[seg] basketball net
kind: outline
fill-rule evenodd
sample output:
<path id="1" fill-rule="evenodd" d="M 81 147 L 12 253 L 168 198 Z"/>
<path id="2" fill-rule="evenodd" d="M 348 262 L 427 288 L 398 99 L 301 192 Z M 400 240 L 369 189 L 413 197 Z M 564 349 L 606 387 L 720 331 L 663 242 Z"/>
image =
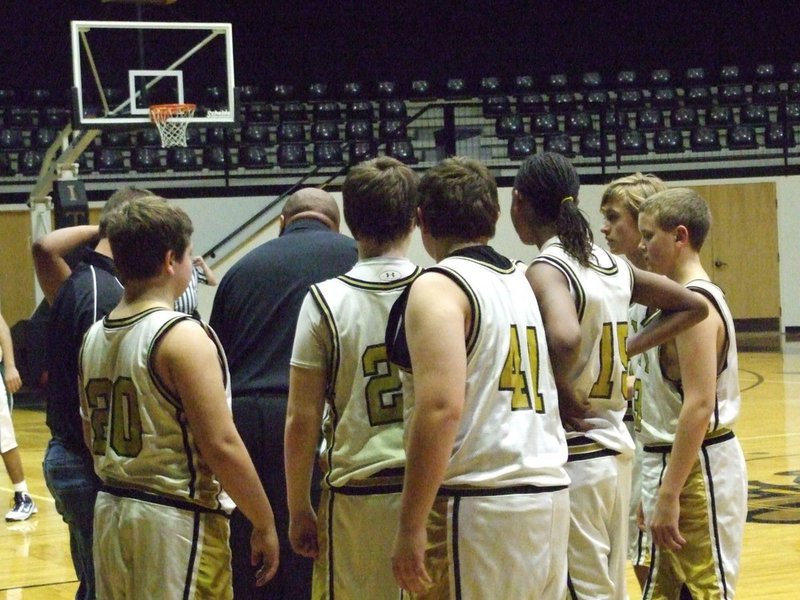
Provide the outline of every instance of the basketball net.
<path id="1" fill-rule="evenodd" d="M 160 104 L 150 106 L 149 110 L 152 122 L 156 125 L 160 134 L 162 143 L 162 147 L 187 146 L 187 131 L 190 120 L 193 116 L 196 108 L 196 104 Z"/>

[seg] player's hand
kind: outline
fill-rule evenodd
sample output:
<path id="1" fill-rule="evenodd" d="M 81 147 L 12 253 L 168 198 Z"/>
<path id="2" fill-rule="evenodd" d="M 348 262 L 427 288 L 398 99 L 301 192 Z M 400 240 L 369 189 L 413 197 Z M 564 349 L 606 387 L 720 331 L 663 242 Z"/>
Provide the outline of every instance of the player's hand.
<path id="1" fill-rule="evenodd" d="M 13 394 L 20 389 L 22 382 L 20 375 L 16 367 L 7 365 L 6 368 L 4 378 L 5 386 L 8 392 Z"/>
<path id="2" fill-rule="evenodd" d="M 672 550 L 679 550 L 685 545 L 686 541 L 681 534 L 678 527 L 680 512 L 680 499 L 678 495 L 672 496 L 665 494 L 659 493 L 650 525 L 651 535 L 654 543 L 661 548 Z"/>
<path id="3" fill-rule="evenodd" d="M 289 538 L 293 551 L 302 556 L 309 558 L 316 558 L 319 552 L 317 532 L 317 517 L 313 510 L 299 512 L 291 515 L 289 525 Z"/>
<path id="4" fill-rule="evenodd" d="M 267 527 L 263 528 L 258 528 L 254 527 L 251 536 L 251 565 L 254 566 L 260 565 L 256 573 L 256 585 L 260 587 L 264 585 L 275 576 L 279 565 L 279 544 L 274 522 Z"/>
<path id="5" fill-rule="evenodd" d="M 636 515 L 636 519 L 637 527 L 641 532 L 646 533 L 647 531 L 642 502 L 641 501 L 637 504 Z"/>
<path id="6" fill-rule="evenodd" d="M 427 530 L 423 527 L 419 531 L 409 532 L 398 531 L 395 537 L 392 554 L 392 567 L 395 579 L 399 586 L 411 593 L 416 594 L 424 593 L 432 586 L 433 582 L 424 565 L 425 551 L 427 544 Z"/>

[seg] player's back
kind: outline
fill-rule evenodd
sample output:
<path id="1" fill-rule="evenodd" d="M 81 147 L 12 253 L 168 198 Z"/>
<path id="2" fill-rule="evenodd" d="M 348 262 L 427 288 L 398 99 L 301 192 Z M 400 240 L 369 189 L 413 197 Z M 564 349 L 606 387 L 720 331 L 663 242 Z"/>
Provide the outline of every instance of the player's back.
<path id="1" fill-rule="evenodd" d="M 628 363 L 626 348 L 628 329 L 628 313 L 633 285 L 633 274 L 627 262 L 594 245 L 588 266 L 582 265 L 565 251 L 557 238 L 553 238 L 543 245 L 541 254 L 534 261 L 550 265 L 560 270 L 568 281 L 575 303 L 581 331 L 581 339 L 578 357 L 569 376 L 579 399 L 588 399 L 594 416 L 586 420 L 593 427 L 585 433 L 568 432 L 568 438 L 584 435 L 614 450 L 625 453 L 632 453 L 633 442 L 623 423 L 627 405 L 624 395 L 624 384 Z"/>
<path id="2" fill-rule="evenodd" d="M 569 482 L 563 467 L 566 460 L 566 446 L 558 410 L 557 396 L 541 317 L 536 300 L 521 267 L 485 246 L 464 250 L 445 259 L 431 269 L 450 277 L 466 294 L 472 309 L 472 325 L 467 335 L 467 377 L 463 415 L 444 481 L 444 485 L 494 488 L 521 485 L 563 485 Z M 413 410 L 413 388 L 406 393 L 407 411 Z"/>
<path id="3" fill-rule="evenodd" d="M 200 454 L 186 418 L 181 400 L 170 392 L 154 371 L 153 350 L 170 328 L 189 316 L 171 310 L 154 308 L 127 318 L 117 319 L 106 318 L 92 326 L 85 336 L 80 358 L 81 394 L 81 411 L 92 426 L 92 447 L 96 471 L 107 486 L 138 490 L 179 499 L 211 509 L 228 508 L 219 484 Z M 227 372 L 221 347 L 217 344 L 221 363 Z M 216 341 L 216 337 L 209 331 L 210 337 Z"/>
<path id="4" fill-rule="evenodd" d="M 360 261 L 345 275 L 311 286 L 309 295 L 318 309 L 320 321 L 314 328 L 328 330 L 331 345 L 326 351 L 331 360 L 329 409 L 323 423 L 324 438 L 321 453 L 327 484 L 340 487 L 355 479 L 365 479 L 385 469 L 398 468 L 404 466 L 402 388 L 397 368 L 388 361 L 384 335 L 390 310 L 400 295 L 422 270 L 406 259 L 394 258 L 376 258 Z"/>

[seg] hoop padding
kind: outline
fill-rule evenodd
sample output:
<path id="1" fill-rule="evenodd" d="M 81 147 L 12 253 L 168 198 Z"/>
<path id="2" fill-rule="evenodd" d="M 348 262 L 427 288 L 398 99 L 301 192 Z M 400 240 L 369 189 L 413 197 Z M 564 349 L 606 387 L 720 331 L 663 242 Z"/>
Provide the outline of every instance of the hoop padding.
<path id="1" fill-rule="evenodd" d="M 160 104 L 150 106 L 149 108 L 151 119 L 157 127 L 161 137 L 162 143 L 162 147 L 187 146 L 187 130 L 190 120 L 193 116 L 196 108 L 196 104 Z"/>

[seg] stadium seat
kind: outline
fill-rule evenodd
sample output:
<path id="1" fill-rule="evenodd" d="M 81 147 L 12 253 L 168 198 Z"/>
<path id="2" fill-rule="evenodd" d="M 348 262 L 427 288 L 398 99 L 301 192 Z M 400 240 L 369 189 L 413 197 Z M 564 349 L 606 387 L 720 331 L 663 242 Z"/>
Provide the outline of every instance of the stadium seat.
<path id="1" fill-rule="evenodd" d="M 349 101 L 350 100 L 360 99 L 364 93 L 364 87 L 362 83 L 357 81 L 351 81 L 343 84 L 342 89 L 342 98 Z"/>
<path id="2" fill-rule="evenodd" d="M 653 107 L 665 108 L 669 108 L 677 106 L 679 102 L 679 98 L 675 89 L 670 87 L 666 87 L 664 88 L 658 88 L 653 90 L 651 94 L 651 103 Z"/>
<path id="3" fill-rule="evenodd" d="M 345 164 L 343 154 L 342 145 L 338 142 L 321 142 L 315 144 L 313 150 L 314 164 L 318 166 L 340 166 Z"/>
<path id="4" fill-rule="evenodd" d="M 45 150 L 49 148 L 56 139 L 58 135 L 58 131 L 56 129 L 48 127 L 39 127 L 31 133 L 31 144 L 36 148 Z"/>
<path id="5" fill-rule="evenodd" d="M 720 104 L 727 105 L 740 105 L 746 101 L 746 97 L 744 87 L 739 84 L 729 84 L 720 87 L 718 93 L 718 100 Z"/>
<path id="6" fill-rule="evenodd" d="M 308 162 L 305 144 L 299 143 L 286 143 L 278 145 L 277 152 L 277 158 L 278 166 L 282 168 L 293 168 L 308 167 Z"/>
<path id="7" fill-rule="evenodd" d="M 314 121 L 339 121 L 341 118 L 341 107 L 338 102 L 328 101 L 323 102 L 317 102 L 312 105 L 312 113 Z"/>
<path id="8" fill-rule="evenodd" d="M 17 97 L 16 90 L 9 88 L 0 88 L 0 106 L 10 106 L 15 104 Z"/>
<path id="9" fill-rule="evenodd" d="M 739 124 L 728 129 L 726 142 L 729 149 L 734 150 L 746 150 L 758 148 L 755 131 L 752 126 Z"/>
<path id="10" fill-rule="evenodd" d="M 618 91 L 617 98 L 617 103 L 620 107 L 624 108 L 637 109 L 645 106 L 645 101 L 641 90 L 632 88 L 630 89 L 623 89 Z"/>
<path id="11" fill-rule="evenodd" d="M 531 155 L 536 153 L 536 143 L 534 138 L 529 135 L 522 135 L 508 140 L 508 158 L 514 160 L 522 160 Z"/>
<path id="12" fill-rule="evenodd" d="M 686 88 L 684 97 L 685 105 L 690 106 L 702 107 L 711 105 L 713 96 L 709 87 L 705 85 L 692 85 Z"/>
<path id="13" fill-rule="evenodd" d="M 461 78 L 449 78 L 446 82 L 444 92 L 446 98 L 455 100 L 460 99 L 466 99 L 470 98 L 470 94 L 467 88 L 467 85 L 465 80 Z"/>
<path id="14" fill-rule="evenodd" d="M 522 136 L 525 132 L 525 126 L 523 116 L 518 114 L 509 115 L 498 117 L 495 124 L 495 133 L 498 138 L 503 139 L 513 139 Z"/>
<path id="15" fill-rule="evenodd" d="M 348 149 L 348 161 L 351 166 L 373 158 L 377 157 L 377 149 L 375 141 L 359 140 L 350 143 Z"/>
<path id="16" fill-rule="evenodd" d="M 608 92 L 601 90 L 595 90 L 586 94 L 584 101 L 586 109 L 591 110 L 603 110 L 609 105 L 610 101 Z"/>
<path id="17" fill-rule="evenodd" d="M 636 117 L 636 128 L 643 131 L 662 129 L 664 125 L 664 120 L 663 115 L 660 109 L 653 108 L 638 110 Z"/>
<path id="18" fill-rule="evenodd" d="M 390 120 L 405 119 L 407 115 L 406 103 L 402 100 L 394 99 L 392 100 L 385 100 L 380 102 L 379 107 L 379 118 L 382 120 Z"/>
<path id="19" fill-rule="evenodd" d="M 148 146 L 135 147 L 131 152 L 131 168 L 138 172 L 153 172 L 162 171 L 166 168 L 161 163 L 160 149 L 156 147 Z"/>
<path id="20" fill-rule="evenodd" d="M 200 166 L 196 152 L 193 148 L 185 147 L 171 147 L 167 149 L 167 167 L 175 171 L 193 171 L 198 170 Z"/>
<path id="21" fill-rule="evenodd" d="M 617 73 L 616 80 L 616 84 L 618 88 L 631 88 L 637 84 L 638 78 L 636 71 L 632 70 L 624 70 Z"/>
<path id="22" fill-rule="evenodd" d="M 394 140 L 387 143 L 385 151 L 386 155 L 396 159 L 406 164 L 416 164 L 418 161 L 415 155 L 414 148 L 410 140 Z"/>
<path id="23" fill-rule="evenodd" d="M 205 134 L 206 144 L 213 145 L 224 145 L 228 143 L 229 138 L 227 128 L 220 126 L 216 126 L 214 127 L 210 127 L 205 130 Z"/>
<path id="24" fill-rule="evenodd" d="M 581 111 L 568 114 L 565 119 L 565 132 L 571 134 L 579 134 L 589 132 L 594 129 L 591 114 Z"/>
<path id="25" fill-rule="evenodd" d="M 691 107 L 682 107 L 672 111 L 670 119 L 672 128 L 684 130 L 694 129 L 698 124 L 698 118 L 697 111 Z"/>
<path id="26" fill-rule="evenodd" d="M 719 151 L 721 147 L 719 139 L 718 130 L 707 127 L 700 127 L 691 132 L 690 143 L 691 150 L 697 152 Z"/>
<path id="27" fill-rule="evenodd" d="M 688 85 L 700 85 L 706 83 L 706 74 L 704 69 L 700 67 L 691 67 L 686 70 L 685 75 L 685 80 Z"/>
<path id="28" fill-rule="evenodd" d="M 400 93 L 400 87 L 397 81 L 387 80 L 377 82 L 375 89 L 375 94 L 378 99 L 394 99 L 399 97 Z"/>
<path id="29" fill-rule="evenodd" d="M 311 125 L 311 139 L 315 142 L 336 141 L 340 139 L 339 127 L 337 122 L 332 121 L 319 121 L 321 122 L 316 122 Z"/>
<path id="30" fill-rule="evenodd" d="M 247 104 L 245 108 L 245 123 L 271 123 L 273 119 L 272 109 L 269 104 L 258 102 Z"/>
<path id="31" fill-rule="evenodd" d="M 107 147 L 122 148 L 131 146 L 131 136 L 129 132 L 125 131 L 119 131 L 109 130 L 103 132 L 100 137 L 100 145 Z"/>
<path id="32" fill-rule="evenodd" d="M 795 102 L 800 101 L 800 82 L 793 82 L 789 84 L 787 96 L 790 102 Z"/>
<path id="33" fill-rule="evenodd" d="M 627 112 L 619 111 L 608 111 L 603 114 L 601 120 L 601 129 L 608 132 L 614 132 L 618 130 L 629 129 Z"/>
<path id="34" fill-rule="evenodd" d="M 564 91 L 568 89 L 568 76 L 562 72 L 557 74 L 551 74 L 548 78 L 548 89 L 555 92 Z"/>
<path id="35" fill-rule="evenodd" d="M 370 120 L 357 120 L 353 121 L 348 121 L 345 126 L 345 139 L 348 141 L 363 140 L 371 140 L 374 138 L 373 125 Z"/>
<path id="36" fill-rule="evenodd" d="M 793 148 L 796 144 L 794 132 L 791 127 L 787 128 L 781 123 L 770 123 L 767 127 L 765 135 L 765 147 L 773 149 Z"/>
<path id="37" fill-rule="evenodd" d="M 386 120 L 379 123 L 379 138 L 384 141 L 395 140 L 404 140 L 408 138 L 406 123 L 402 120 Z"/>
<path id="38" fill-rule="evenodd" d="M 653 148 L 656 153 L 682 153 L 684 149 L 683 135 L 681 131 L 673 129 L 663 129 L 655 133 L 653 140 Z"/>
<path id="39" fill-rule="evenodd" d="M 484 77 L 480 79 L 479 89 L 479 93 L 481 97 L 494 96 L 501 94 L 502 90 L 500 79 L 497 77 Z"/>
<path id="40" fill-rule="evenodd" d="M 362 119 L 371 121 L 374 120 L 374 107 L 371 102 L 364 100 L 357 100 L 347 103 L 345 110 L 346 118 L 349 120 L 362 120 Z"/>
<path id="41" fill-rule="evenodd" d="M 13 167 L 12 158 L 8 153 L 4 152 L 0 152 L 0 177 L 7 177 L 14 176 L 16 173 Z"/>
<path id="42" fill-rule="evenodd" d="M 721 68 L 720 73 L 720 80 L 725 83 L 734 83 L 740 81 L 741 73 L 739 66 L 735 65 L 726 65 Z"/>
<path id="43" fill-rule="evenodd" d="M 115 147 L 101 147 L 94 150 L 94 171 L 101 173 L 122 173 L 127 171 L 124 159 L 124 155 L 122 149 Z"/>
<path id="44" fill-rule="evenodd" d="M 652 89 L 664 88 L 672 85 L 672 75 L 669 69 L 662 68 L 651 71 L 650 76 L 650 85 Z"/>
<path id="45" fill-rule="evenodd" d="M 509 97 L 502 95 L 496 95 L 494 96 L 487 96 L 483 98 L 482 105 L 482 115 L 487 118 L 492 118 L 511 114 L 511 103 Z"/>
<path id="46" fill-rule="evenodd" d="M 270 133 L 269 126 L 264 123 L 249 123 L 242 128 L 241 135 L 242 142 L 249 144 L 254 144 L 267 145 L 270 141 Z"/>
<path id="47" fill-rule="evenodd" d="M 160 135 L 158 131 L 155 127 L 148 127 L 136 133 L 136 147 L 161 147 L 162 144 Z"/>
<path id="48" fill-rule="evenodd" d="M 765 82 L 771 82 L 775 81 L 776 72 L 774 64 L 768 63 L 761 63 L 756 66 L 755 73 L 755 77 L 756 81 Z"/>
<path id="49" fill-rule="evenodd" d="M 239 87 L 239 100 L 243 103 L 251 103 L 255 102 L 259 100 L 260 91 L 260 87 L 255 85 L 243 85 Z"/>
<path id="50" fill-rule="evenodd" d="M 292 121 L 306 121 L 307 116 L 305 103 L 294 101 L 284 103 L 279 106 L 279 122 Z"/>
<path id="51" fill-rule="evenodd" d="M 535 134 L 550 134 L 557 133 L 559 129 L 558 119 L 556 115 L 552 113 L 541 113 L 533 116 L 531 120 L 531 132 Z"/>
<path id="52" fill-rule="evenodd" d="M 766 125 L 769 121 L 769 113 L 766 106 L 759 104 L 750 104 L 743 106 L 740 112 L 740 120 L 742 124 L 759 125 Z"/>
<path id="53" fill-rule="evenodd" d="M 23 175 L 28 176 L 38 176 L 43 161 L 44 151 L 40 150 L 33 150 L 29 149 L 21 152 L 18 158 L 18 172 Z"/>
<path id="54" fill-rule="evenodd" d="M 325 100 L 328 98 L 328 84 L 323 82 L 312 82 L 307 87 L 307 97 L 309 101 L 314 102 Z"/>
<path id="55" fill-rule="evenodd" d="M 28 102 L 33 106 L 38 107 L 43 107 L 51 103 L 52 94 L 50 90 L 45 88 L 34 88 L 27 91 Z"/>
<path id="56" fill-rule="evenodd" d="M 734 123 L 733 113 L 730 107 L 726 106 L 714 106 L 706 113 L 706 125 L 710 127 L 725 127 L 733 125 Z"/>
<path id="57" fill-rule="evenodd" d="M 602 86 L 603 81 L 600 73 L 595 71 L 593 72 L 589 72 L 583 73 L 581 79 L 581 83 L 583 90 L 588 91 L 594 91 L 599 90 Z"/>
<path id="58" fill-rule="evenodd" d="M 516 103 L 516 111 L 520 114 L 528 115 L 540 113 L 546 111 L 546 103 L 544 98 L 542 95 L 534 93 L 529 93 L 518 96 Z"/>
<path id="59" fill-rule="evenodd" d="M 290 100 L 294 97 L 295 87 L 291 84 L 281 83 L 277 83 L 273 85 L 271 93 L 271 99 L 277 102 L 285 102 Z"/>
<path id="60" fill-rule="evenodd" d="M 619 133 L 617 140 L 617 148 L 620 155 L 642 155 L 648 153 L 646 138 L 644 132 L 637 130 L 624 130 Z"/>
<path id="61" fill-rule="evenodd" d="M 433 95 L 432 86 L 428 80 L 418 79 L 413 81 L 410 86 L 410 98 L 416 100 L 425 100 L 432 99 Z"/>
<path id="62" fill-rule="evenodd" d="M 300 142 L 305 141 L 306 137 L 305 127 L 303 123 L 295 122 L 281 122 L 277 128 L 276 135 L 278 143 L 295 142 Z"/>
<path id="63" fill-rule="evenodd" d="M 4 120 L 6 126 L 31 129 L 29 128 L 34 128 L 36 119 L 35 118 L 38 113 L 35 109 L 27 107 L 13 106 L 9 109 L 5 111 Z"/>
<path id="64" fill-rule="evenodd" d="M 576 101 L 574 94 L 570 92 L 556 92 L 550 96 L 550 102 L 551 110 L 557 113 L 562 114 L 570 111 L 574 108 Z"/>
<path id="65" fill-rule="evenodd" d="M 532 75 L 519 75 L 514 78 L 513 89 L 514 94 L 521 95 L 529 94 L 534 92 L 534 81 Z"/>
<path id="66" fill-rule="evenodd" d="M 796 81 L 800 80 L 800 62 L 793 62 L 790 66 L 789 73 L 790 71 L 790 81 Z"/>
<path id="67" fill-rule="evenodd" d="M 795 124 L 800 123 L 800 102 L 793 102 L 791 103 L 787 103 L 785 107 L 781 110 L 781 119 L 790 124 Z"/>
<path id="68" fill-rule="evenodd" d="M 55 127 L 60 129 L 67 125 L 70 121 L 70 114 L 69 110 L 63 107 L 51 106 L 46 108 L 41 112 L 40 121 L 40 125 L 50 127 Z"/>
<path id="69" fill-rule="evenodd" d="M 778 86 L 775 82 L 759 82 L 754 86 L 752 95 L 754 102 L 769 104 L 777 104 L 780 100 L 780 92 Z"/>
<path id="70" fill-rule="evenodd" d="M 207 146 L 203 149 L 202 160 L 203 167 L 213 170 L 222 170 L 233 167 L 229 151 L 223 146 Z"/>
<path id="71" fill-rule="evenodd" d="M 575 156 L 571 138 L 565 134 L 548 135 L 545 139 L 544 148 L 545 152 L 555 152 L 570 158 Z"/>
<path id="72" fill-rule="evenodd" d="M 611 153 L 608 142 L 608 136 L 599 132 L 588 132 L 580 136 L 580 154 L 585 157 L 594 157 L 609 156 Z"/>
<path id="73" fill-rule="evenodd" d="M 266 146 L 262 144 L 248 144 L 240 147 L 238 153 L 239 161 L 239 166 L 248 169 L 260 169 L 271 168 L 272 166 L 268 159 L 268 151 Z M 223 164 L 220 168 L 225 168 Z M 224 153 L 223 158 L 224 161 Z"/>

